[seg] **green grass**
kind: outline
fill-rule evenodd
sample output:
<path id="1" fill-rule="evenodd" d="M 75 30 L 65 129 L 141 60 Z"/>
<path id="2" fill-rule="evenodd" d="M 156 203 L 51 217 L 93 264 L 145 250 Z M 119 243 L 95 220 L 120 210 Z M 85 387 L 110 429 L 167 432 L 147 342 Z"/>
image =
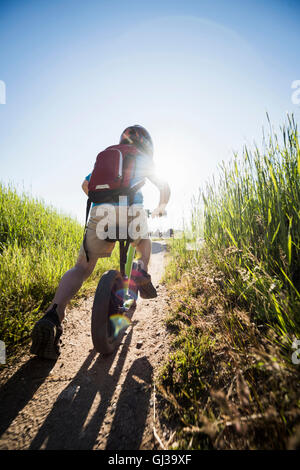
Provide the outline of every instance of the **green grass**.
<path id="1" fill-rule="evenodd" d="M 186 256 L 180 258 L 177 251 L 177 259 L 181 259 L 177 272 L 173 271 L 171 262 L 168 269 L 169 310 L 167 325 L 173 337 L 171 353 L 160 373 L 157 389 L 160 397 L 164 397 L 162 417 L 176 432 L 168 448 L 179 449 L 282 449 L 293 447 L 293 437 L 296 433 L 300 417 L 300 404 L 298 391 L 300 375 L 299 367 L 291 363 L 291 355 L 293 351 L 286 343 L 284 348 L 280 331 L 269 327 L 265 324 L 253 322 L 248 310 L 233 302 L 226 289 L 226 275 L 218 268 L 206 249 L 204 248 L 197 253 L 197 263 L 188 252 L 190 262 L 186 265 Z M 184 245 L 181 252 L 184 256 Z"/>
<path id="2" fill-rule="evenodd" d="M 219 173 L 193 201 L 190 228 L 181 239 L 171 241 L 169 247 L 170 259 L 165 276 L 172 300 L 167 325 L 174 334 L 173 351 L 160 376 L 160 391 L 167 403 L 164 414 L 169 422 L 177 421 L 177 432 L 169 446 L 178 449 L 205 449 L 209 448 L 262 449 L 286 448 L 296 445 L 292 438 L 300 417 L 300 404 L 298 395 L 299 367 L 291 362 L 293 350 L 291 346 L 293 339 L 300 336 L 300 297 L 299 293 L 300 241 L 300 154 L 297 127 L 291 116 L 277 135 L 272 129 L 269 137 L 264 139 L 262 149 L 245 147 L 242 156 L 235 155 L 231 162 L 222 165 Z M 189 241 L 204 237 L 204 245 L 198 249 L 188 249 Z"/>
<path id="3" fill-rule="evenodd" d="M 19 194 L 13 187 L 0 184 L 0 303 L 1 307 L 0 326 L 0 339 L 5 342 L 9 353 L 15 350 L 16 346 L 28 338 L 33 324 L 47 306 L 54 294 L 61 276 L 75 263 L 82 239 L 83 233 L 83 227 L 71 218 L 60 214 L 53 208 L 46 206 L 44 202 L 33 198 L 25 193 Z M 79 292 L 77 298 L 83 295 L 94 286 L 102 272 L 117 264 L 117 254 L 113 253 L 112 259 L 100 260 L 92 276 Z"/>
<path id="4" fill-rule="evenodd" d="M 245 148 L 241 159 L 236 155 L 230 164 L 222 166 L 218 183 L 208 184 L 203 194 L 204 208 L 204 235 L 207 246 L 216 263 L 228 277 L 227 292 L 249 307 L 255 318 L 275 324 L 281 329 L 283 334 L 290 334 L 299 331 L 300 323 L 300 206 L 300 153 L 297 127 L 293 119 L 289 117 L 287 125 L 283 126 L 279 135 L 273 132 L 264 142 L 263 150 Z"/>
<path id="5" fill-rule="evenodd" d="M 281 128 L 279 136 L 273 132 L 264 141 L 262 151 L 257 146 L 253 149 L 245 148 L 240 158 L 236 154 L 230 163 L 222 165 L 218 177 L 213 179 L 192 203 L 192 222 L 190 231 L 183 239 L 174 241 L 172 249 L 174 261 L 169 265 L 167 276 L 176 279 L 191 262 L 195 264 L 199 263 L 198 251 L 187 251 L 187 238 L 204 236 L 206 248 L 217 266 L 225 275 L 225 285 L 227 294 L 233 302 L 247 308 L 254 319 L 273 325 L 282 335 L 290 338 L 296 334 L 300 334 L 300 154 L 297 126 L 291 116 L 286 125 Z"/>

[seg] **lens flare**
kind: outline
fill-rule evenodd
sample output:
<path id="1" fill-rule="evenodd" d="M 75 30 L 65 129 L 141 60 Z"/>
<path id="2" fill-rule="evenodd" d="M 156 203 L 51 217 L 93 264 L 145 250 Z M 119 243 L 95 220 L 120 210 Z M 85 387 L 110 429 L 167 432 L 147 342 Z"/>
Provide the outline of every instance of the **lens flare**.
<path id="1" fill-rule="evenodd" d="M 113 328 L 113 335 L 115 338 L 131 324 L 130 320 L 124 315 L 118 314 L 114 314 L 109 317 L 111 323 Z"/>
<path id="2" fill-rule="evenodd" d="M 135 299 L 131 297 L 124 301 L 124 305 L 123 303 L 125 309 L 128 310 L 134 305 L 135 301 Z"/>
<path id="3" fill-rule="evenodd" d="M 132 299 L 136 301 L 138 296 L 138 292 L 136 284 L 132 279 L 128 283 L 128 279 L 124 281 L 123 289 L 119 289 L 115 294 L 118 299 L 124 302 L 124 306 L 126 307 L 125 303 L 126 304 L 128 304 L 128 300 Z"/>

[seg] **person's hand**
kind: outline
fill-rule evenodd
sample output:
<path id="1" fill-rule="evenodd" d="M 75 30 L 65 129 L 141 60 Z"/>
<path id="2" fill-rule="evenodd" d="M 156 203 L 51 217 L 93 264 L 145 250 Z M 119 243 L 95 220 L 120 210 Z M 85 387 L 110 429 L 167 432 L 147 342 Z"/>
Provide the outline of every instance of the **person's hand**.
<path id="1" fill-rule="evenodd" d="M 166 209 L 165 211 L 165 206 L 160 206 L 158 207 L 152 211 L 152 215 L 151 213 L 152 218 L 166 216 L 167 214 Z"/>

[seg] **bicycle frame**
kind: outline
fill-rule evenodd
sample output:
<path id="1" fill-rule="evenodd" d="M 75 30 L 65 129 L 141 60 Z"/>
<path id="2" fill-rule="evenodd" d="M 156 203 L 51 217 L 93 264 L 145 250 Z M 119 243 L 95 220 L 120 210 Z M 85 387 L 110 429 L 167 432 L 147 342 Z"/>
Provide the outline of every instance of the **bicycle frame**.
<path id="1" fill-rule="evenodd" d="M 125 298 L 128 297 L 124 302 L 124 308 L 130 308 L 133 303 L 134 303 L 135 299 L 130 298 L 129 291 L 129 286 L 132 268 L 133 261 L 135 254 L 136 250 L 129 242 L 129 241 L 119 240 L 120 246 L 120 271 L 122 276 L 124 280 L 125 288 Z"/>
<path id="2" fill-rule="evenodd" d="M 126 275 L 129 280 L 131 276 L 131 275 L 133 260 L 135 255 L 136 249 L 136 248 L 131 245 L 130 245 L 127 252 L 127 258 L 125 266 L 125 275 Z"/>

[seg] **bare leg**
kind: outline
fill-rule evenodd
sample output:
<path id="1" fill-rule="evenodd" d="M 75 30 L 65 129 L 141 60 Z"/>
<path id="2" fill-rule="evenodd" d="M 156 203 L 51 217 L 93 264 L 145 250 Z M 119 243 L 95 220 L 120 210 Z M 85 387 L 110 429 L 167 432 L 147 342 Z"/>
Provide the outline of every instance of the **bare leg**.
<path id="1" fill-rule="evenodd" d="M 90 259 L 88 263 L 85 256 L 80 256 L 77 261 L 75 266 L 65 273 L 60 282 L 54 298 L 48 309 L 49 311 L 53 304 L 57 304 L 57 312 L 61 322 L 64 317 L 64 312 L 67 304 L 74 296 L 80 288 L 85 280 L 90 276 L 93 271 L 96 264 L 97 260 L 92 260 Z"/>
<path id="2" fill-rule="evenodd" d="M 151 240 L 149 239 L 142 239 L 138 245 L 137 244 L 136 250 L 140 253 L 141 257 L 140 259 L 143 263 L 143 269 L 146 271 L 148 271 L 148 265 L 150 260 L 151 252 L 151 246 L 152 248 Z"/>

